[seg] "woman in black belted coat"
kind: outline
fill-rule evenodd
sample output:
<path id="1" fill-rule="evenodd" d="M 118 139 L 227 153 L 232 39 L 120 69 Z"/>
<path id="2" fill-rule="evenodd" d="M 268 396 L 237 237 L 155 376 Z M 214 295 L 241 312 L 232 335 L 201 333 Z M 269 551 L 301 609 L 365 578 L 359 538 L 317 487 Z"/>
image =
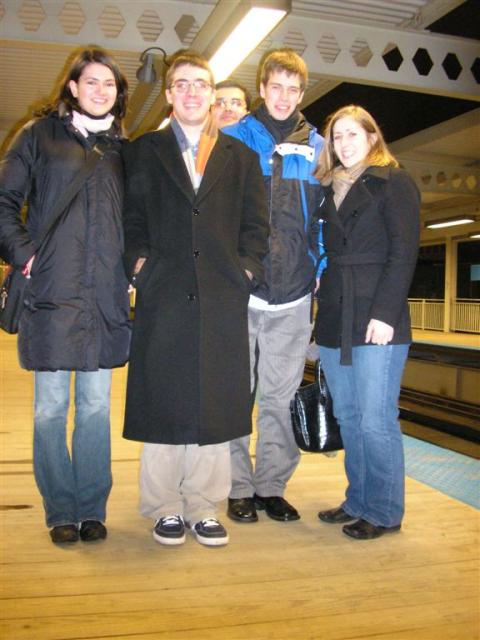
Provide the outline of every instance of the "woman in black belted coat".
<path id="1" fill-rule="evenodd" d="M 105 539 L 106 504 L 112 483 L 110 453 L 110 391 L 112 368 L 122 366 L 127 361 L 130 337 L 128 282 L 122 265 L 123 231 L 121 217 L 123 194 L 123 167 L 120 151 L 122 144 L 121 121 L 126 109 L 127 82 L 113 59 L 100 49 L 84 49 L 69 66 L 54 103 L 45 108 L 44 112 L 21 129 L 2 161 L 0 169 L 0 245 L 10 263 L 23 271 L 28 280 L 24 309 L 20 321 L 18 341 L 20 364 L 26 369 L 34 371 L 35 395 L 33 459 L 35 478 L 43 498 L 47 526 L 51 527 L 51 538 L 56 544 Z M 104 153 L 67 207 L 54 229 L 39 250 L 35 242 L 49 226 L 56 204 L 86 164 L 95 144 Z M 72 371 L 75 379 L 75 424 L 70 455 L 67 445 L 66 428 Z M 20 214 L 24 201 L 28 201 L 27 220 L 23 225 Z"/>
<path id="2" fill-rule="evenodd" d="M 398 420 L 398 401 L 401 379 L 411 337 L 407 297 L 416 262 L 419 238 L 419 193 L 412 180 L 388 151 L 379 128 L 371 116 L 362 107 L 348 106 L 331 115 L 326 128 L 325 146 L 320 158 L 317 175 L 326 187 L 326 197 L 320 212 L 328 265 L 322 275 L 318 296 L 318 311 L 315 327 L 315 338 L 320 347 L 320 356 L 334 403 L 334 412 L 340 424 L 345 450 L 345 464 L 348 481 L 346 499 L 340 507 L 318 513 L 322 522 L 346 523 L 342 530 L 353 538 L 368 539 L 399 530 L 404 512 L 404 467 L 402 437 Z"/>

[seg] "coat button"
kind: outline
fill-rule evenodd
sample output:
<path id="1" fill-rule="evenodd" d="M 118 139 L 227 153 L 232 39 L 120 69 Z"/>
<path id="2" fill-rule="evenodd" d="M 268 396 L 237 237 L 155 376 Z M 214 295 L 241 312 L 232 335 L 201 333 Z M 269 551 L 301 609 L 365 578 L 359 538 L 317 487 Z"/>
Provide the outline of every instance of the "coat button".
<path id="1" fill-rule="evenodd" d="M 196 298 L 195 294 L 191 293 L 188 296 L 188 300 L 190 301 L 194 301 Z"/>
<path id="2" fill-rule="evenodd" d="M 343 238 L 343 244 L 344 246 L 347 245 L 347 238 Z"/>
<path id="3" fill-rule="evenodd" d="M 199 250 L 195 250 L 193 253 L 194 257 L 197 258 L 199 257 L 200 253 L 200 251 Z"/>
<path id="4" fill-rule="evenodd" d="M 200 215 L 200 213 L 199 209 L 196 208 L 192 210 L 193 215 L 196 216 Z"/>

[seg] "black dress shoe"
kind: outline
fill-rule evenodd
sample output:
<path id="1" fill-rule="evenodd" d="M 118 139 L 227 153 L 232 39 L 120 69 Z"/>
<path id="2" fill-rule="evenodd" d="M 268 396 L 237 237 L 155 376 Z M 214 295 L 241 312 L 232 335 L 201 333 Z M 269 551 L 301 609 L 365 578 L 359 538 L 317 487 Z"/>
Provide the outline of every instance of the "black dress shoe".
<path id="1" fill-rule="evenodd" d="M 228 505 L 227 516 L 233 520 L 240 522 L 258 522 L 258 516 L 255 507 L 254 499 L 249 497 L 244 498 L 228 498 Z"/>
<path id="2" fill-rule="evenodd" d="M 105 526 L 99 521 L 91 520 L 87 520 L 82 523 L 80 529 L 80 536 L 83 541 L 89 542 L 106 539 L 107 535 L 107 530 Z"/>
<path id="3" fill-rule="evenodd" d="M 77 542 L 79 539 L 79 534 L 78 527 L 73 524 L 62 525 L 56 526 L 51 529 L 50 534 L 52 541 L 57 544 L 70 543 Z"/>
<path id="4" fill-rule="evenodd" d="M 267 497 L 262 497 L 255 494 L 254 499 L 255 507 L 259 510 L 265 510 L 267 515 L 271 518 L 278 521 L 292 521 L 300 519 L 300 516 L 297 510 L 282 497 L 277 496 Z"/>
<path id="5" fill-rule="evenodd" d="M 387 533 L 392 533 L 397 532 L 401 529 L 401 525 L 397 525 L 392 527 L 385 527 L 377 525 L 374 525 L 363 519 L 360 519 L 350 525 L 345 525 L 342 529 L 345 534 L 353 538 L 361 540 L 375 539 Z"/>
<path id="6" fill-rule="evenodd" d="M 344 509 L 341 507 L 319 512 L 318 515 L 319 519 L 324 522 L 334 524 L 341 524 L 349 522 L 356 519 L 355 517 L 350 515 L 343 510 Z"/>

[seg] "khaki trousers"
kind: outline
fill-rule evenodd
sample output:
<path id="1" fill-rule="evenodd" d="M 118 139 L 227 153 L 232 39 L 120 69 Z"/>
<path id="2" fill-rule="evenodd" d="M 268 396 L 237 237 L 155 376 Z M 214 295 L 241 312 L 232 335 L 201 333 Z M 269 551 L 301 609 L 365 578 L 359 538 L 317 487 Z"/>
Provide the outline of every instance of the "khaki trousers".
<path id="1" fill-rule="evenodd" d="M 227 498 L 231 487 L 231 470 L 229 442 L 219 444 L 200 446 L 196 444 L 180 445 L 169 445 L 146 443 L 142 450 L 140 473 L 140 513 L 144 516 L 156 520 L 162 517 L 177 514 L 183 516 L 186 522 L 193 524 L 208 517 L 216 517 L 218 503 Z"/>

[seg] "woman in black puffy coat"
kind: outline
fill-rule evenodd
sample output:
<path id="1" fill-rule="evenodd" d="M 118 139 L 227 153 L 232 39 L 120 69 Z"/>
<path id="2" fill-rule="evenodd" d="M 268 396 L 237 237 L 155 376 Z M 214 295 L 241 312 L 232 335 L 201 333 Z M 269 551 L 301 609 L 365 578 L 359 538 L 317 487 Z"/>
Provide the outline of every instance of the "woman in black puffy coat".
<path id="1" fill-rule="evenodd" d="M 68 69 L 56 100 L 17 134 L 0 165 L 0 245 L 10 263 L 22 269 L 29 281 L 18 336 L 19 359 L 22 367 L 35 372 L 34 461 L 35 477 L 43 498 L 47 526 L 51 527 L 52 541 L 59 543 L 105 538 L 106 503 L 111 487 L 109 418 L 111 369 L 126 364 L 130 335 L 128 284 L 122 265 L 123 237 L 121 214 L 123 197 L 123 170 L 120 152 L 122 144 L 121 121 L 126 109 L 127 82 L 112 58 L 100 49 L 86 49 L 79 54 Z M 102 156 L 40 250 L 34 255 L 34 242 L 48 226 L 49 217 L 59 199 L 85 164 L 95 145 L 102 150 Z M 75 373 L 75 424 L 70 455 L 65 441 L 71 371 Z M 28 205 L 26 224 L 22 223 L 20 213 L 25 201 Z"/>

